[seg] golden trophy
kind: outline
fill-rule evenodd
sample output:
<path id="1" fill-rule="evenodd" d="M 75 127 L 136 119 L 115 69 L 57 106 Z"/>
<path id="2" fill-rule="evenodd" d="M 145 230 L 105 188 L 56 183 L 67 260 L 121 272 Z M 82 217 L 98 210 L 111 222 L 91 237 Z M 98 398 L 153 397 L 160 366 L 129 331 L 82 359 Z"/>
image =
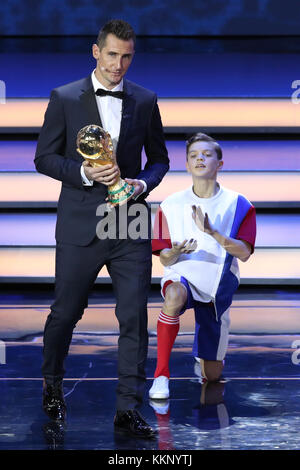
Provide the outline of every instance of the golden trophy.
<path id="1" fill-rule="evenodd" d="M 97 167 L 115 162 L 112 140 L 110 134 L 98 125 L 92 125 L 94 124 L 83 127 L 78 133 L 76 142 L 77 146 L 77 152 L 94 167 Z M 119 178 L 115 184 L 108 186 L 108 203 L 113 206 L 125 204 L 133 196 L 135 188 L 131 185 L 121 178 Z"/>

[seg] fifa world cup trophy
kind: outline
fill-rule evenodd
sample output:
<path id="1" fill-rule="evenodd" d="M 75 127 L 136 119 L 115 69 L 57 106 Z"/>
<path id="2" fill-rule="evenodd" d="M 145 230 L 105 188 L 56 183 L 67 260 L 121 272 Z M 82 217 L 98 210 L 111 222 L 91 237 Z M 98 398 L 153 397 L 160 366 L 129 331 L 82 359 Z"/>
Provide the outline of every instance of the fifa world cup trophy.
<path id="1" fill-rule="evenodd" d="M 94 167 L 97 167 L 111 163 L 115 163 L 115 159 L 111 135 L 98 125 L 88 125 L 78 131 L 76 144 L 78 153 Z M 134 195 L 134 186 L 129 184 L 120 177 L 117 182 L 112 185 L 108 186 L 108 203 L 113 206 L 125 204 Z"/>

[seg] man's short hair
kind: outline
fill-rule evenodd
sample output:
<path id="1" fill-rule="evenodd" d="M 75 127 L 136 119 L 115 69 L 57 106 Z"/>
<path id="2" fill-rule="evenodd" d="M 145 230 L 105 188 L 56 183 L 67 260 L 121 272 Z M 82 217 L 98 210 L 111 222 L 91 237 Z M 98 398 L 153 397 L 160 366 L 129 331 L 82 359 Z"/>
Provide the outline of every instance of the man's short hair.
<path id="1" fill-rule="evenodd" d="M 130 24 L 125 21 L 117 19 L 115 19 L 108 22 L 103 26 L 99 32 L 97 39 L 97 44 L 100 50 L 104 47 L 106 42 L 106 38 L 109 34 L 113 34 L 119 39 L 123 40 L 128 41 L 132 39 L 135 45 L 136 36 L 134 31 Z"/>
<path id="2" fill-rule="evenodd" d="M 222 160 L 222 150 L 218 142 L 216 141 L 211 137 L 203 133 L 199 132 L 191 136 L 186 142 L 186 155 L 188 155 L 189 149 L 189 148 L 193 143 L 198 142 L 204 141 L 205 142 L 212 142 L 214 145 L 218 160 Z"/>

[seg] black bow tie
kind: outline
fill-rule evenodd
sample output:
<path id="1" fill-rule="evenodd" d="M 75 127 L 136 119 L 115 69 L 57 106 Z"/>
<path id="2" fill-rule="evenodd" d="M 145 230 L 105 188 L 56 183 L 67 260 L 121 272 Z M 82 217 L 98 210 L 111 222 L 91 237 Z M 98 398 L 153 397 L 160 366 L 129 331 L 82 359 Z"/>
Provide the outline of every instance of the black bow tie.
<path id="1" fill-rule="evenodd" d="M 112 92 L 114 91 L 107 90 L 100 88 L 94 93 L 98 96 L 104 96 L 108 95 L 119 99 L 123 99 L 125 94 L 124 93 L 123 91 L 118 91 Z"/>

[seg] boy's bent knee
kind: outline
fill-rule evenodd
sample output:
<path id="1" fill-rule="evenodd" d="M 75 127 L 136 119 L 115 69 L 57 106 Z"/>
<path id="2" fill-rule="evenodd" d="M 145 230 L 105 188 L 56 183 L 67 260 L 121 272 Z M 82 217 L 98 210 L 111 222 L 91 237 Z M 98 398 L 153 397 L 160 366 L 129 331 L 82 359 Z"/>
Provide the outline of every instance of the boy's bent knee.
<path id="1" fill-rule="evenodd" d="M 187 294 L 186 287 L 180 282 L 174 282 L 170 284 L 169 284 L 166 290 L 165 299 L 165 301 L 172 302 L 183 302 L 185 303 L 187 298 Z"/>
<path id="2" fill-rule="evenodd" d="M 208 382 L 218 382 L 220 380 L 221 376 L 221 374 L 216 372 L 211 372 L 211 371 L 206 373 L 206 378 Z"/>
<path id="3" fill-rule="evenodd" d="M 185 287 L 182 283 L 178 282 L 174 282 L 168 286 L 165 294 L 164 309 L 168 310 L 170 314 L 179 314 L 181 309 L 183 308 L 186 302 L 187 298 L 187 292 Z"/>
<path id="4" fill-rule="evenodd" d="M 204 378 L 209 382 L 218 382 L 221 377 L 222 372 L 224 366 L 223 361 L 212 361 L 204 360 L 200 359 L 201 367 L 201 371 Z"/>

